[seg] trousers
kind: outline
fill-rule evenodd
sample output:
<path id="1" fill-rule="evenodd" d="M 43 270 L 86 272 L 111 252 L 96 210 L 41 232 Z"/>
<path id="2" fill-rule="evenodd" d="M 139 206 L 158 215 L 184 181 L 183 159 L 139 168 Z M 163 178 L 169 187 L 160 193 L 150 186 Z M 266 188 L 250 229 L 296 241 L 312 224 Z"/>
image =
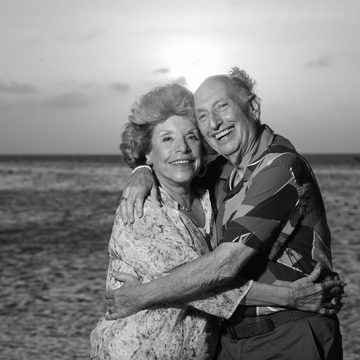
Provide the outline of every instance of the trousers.
<path id="1" fill-rule="evenodd" d="M 343 360 L 342 341 L 338 318 L 335 316 L 327 317 L 314 316 L 296 320 L 277 327 L 272 331 L 265 334 L 237 340 L 232 338 L 231 335 L 224 330 L 221 336 L 220 346 L 218 351 L 217 360 L 315 360 Z"/>

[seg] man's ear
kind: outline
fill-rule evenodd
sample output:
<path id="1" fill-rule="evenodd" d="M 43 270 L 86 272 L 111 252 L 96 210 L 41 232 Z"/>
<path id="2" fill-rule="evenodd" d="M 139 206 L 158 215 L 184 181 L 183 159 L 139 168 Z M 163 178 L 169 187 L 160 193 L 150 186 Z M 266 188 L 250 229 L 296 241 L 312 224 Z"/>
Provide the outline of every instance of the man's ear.
<path id="1" fill-rule="evenodd" d="M 259 100 L 256 95 L 251 95 L 248 101 L 249 101 L 249 104 L 250 110 L 253 116 L 256 121 L 260 122 L 260 118 L 261 112 L 260 104 Z"/>

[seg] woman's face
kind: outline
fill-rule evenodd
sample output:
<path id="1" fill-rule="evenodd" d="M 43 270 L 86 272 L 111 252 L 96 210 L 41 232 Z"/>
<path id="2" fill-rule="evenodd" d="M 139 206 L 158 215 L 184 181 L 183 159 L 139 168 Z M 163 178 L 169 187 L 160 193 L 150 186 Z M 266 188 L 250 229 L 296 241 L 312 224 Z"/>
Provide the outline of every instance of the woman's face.
<path id="1" fill-rule="evenodd" d="M 161 185 L 189 185 L 191 181 L 195 176 L 201 165 L 201 142 L 198 129 L 195 123 L 190 119 L 175 115 L 170 117 L 162 123 L 155 125 L 151 141 L 152 147 L 151 152 L 146 156 L 149 163 L 152 163 L 155 173 Z"/>

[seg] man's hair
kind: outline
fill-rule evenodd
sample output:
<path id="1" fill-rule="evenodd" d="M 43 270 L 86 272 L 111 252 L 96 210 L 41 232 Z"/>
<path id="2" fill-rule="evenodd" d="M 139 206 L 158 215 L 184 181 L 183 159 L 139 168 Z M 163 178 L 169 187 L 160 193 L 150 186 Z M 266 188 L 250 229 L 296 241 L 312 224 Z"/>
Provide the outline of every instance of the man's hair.
<path id="1" fill-rule="evenodd" d="M 255 91 L 255 87 L 256 83 L 245 71 L 240 69 L 237 67 L 233 67 L 229 73 L 230 79 L 236 91 L 235 94 L 240 105 L 245 114 L 253 116 L 256 121 L 260 122 L 261 109 L 260 102 L 260 98 L 256 95 Z"/>
<path id="2" fill-rule="evenodd" d="M 120 146 L 124 159 L 131 168 L 147 163 L 145 155 L 151 151 L 151 141 L 154 127 L 158 124 L 163 122 L 170 117 L 175 115 L 191 119 L 196 125 L 194 106 L 194 99 L 193 95 L 189 90 L 182 86 L 177 84 L 168 84 L 168 85 L 156 87 L 144 95 L 133 105 L 122 135 L 122 142 Z"/>

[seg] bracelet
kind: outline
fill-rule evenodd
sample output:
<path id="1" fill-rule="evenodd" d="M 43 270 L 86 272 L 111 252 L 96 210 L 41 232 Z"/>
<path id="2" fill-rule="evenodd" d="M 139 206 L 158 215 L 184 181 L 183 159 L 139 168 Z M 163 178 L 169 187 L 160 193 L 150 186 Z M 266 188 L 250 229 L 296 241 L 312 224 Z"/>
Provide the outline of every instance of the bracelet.
<path id="1" fill-rule="evenodd" d="M 131 175 L 137 170 L 141 168 L 146 168 L 150 170 L 152 173 L 152 169 L 151 166 L 147 165 L 140 165 L 136 167 L 132 170 Z"/>

